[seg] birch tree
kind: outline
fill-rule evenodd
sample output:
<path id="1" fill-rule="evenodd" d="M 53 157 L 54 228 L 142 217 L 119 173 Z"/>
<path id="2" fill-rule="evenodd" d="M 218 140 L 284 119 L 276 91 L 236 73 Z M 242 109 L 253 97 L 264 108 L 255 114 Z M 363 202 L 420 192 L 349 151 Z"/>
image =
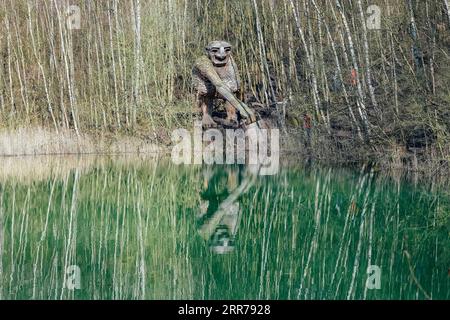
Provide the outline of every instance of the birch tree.
<path id="1" fill-rule="evenodd" d="M 448 0 L 443 0 L 444 2 L 444 3 L 446 10 L 448 19 L 449 27 L 450 29 L 450 6 Z"/>
<path id="2" fill-rule="evenodd" d="M 355 51 L 352 37 L 345 13 L 339 0 L 334 0 L 336 1 L 336 5 L 340 13 L 344 27 L 346 31 L 348 44 L 349 45 L 350 53 L 354 69 L 356 73 L 357 91 L 359 99 L 358 98 L 357 105 L 358 110 L 364 129 L 367 139 L 370 132 L 370 125 L 367 114 L 366 107 L 364 101 L 364 95 L 361 83 L 359 77 L 359 67 Z"/>
<path id="3" fill-rule="evenodd" d="M 133 126 L 136 122 L 137 110 L 141 103 L 141 71 L 142 67 L 141 44 L 141 5 L 140 0 L 131 0 L 132 15 L 134 36 L 134 69 L 134 83 L 133 94 L 134 102 L 133 100 L 132 122 Z"/>
<path id="4" fill-rule="evenodd" d="M 278 117 L 278 121 L 279 121 L 282 128 L 285 129 L 284 119 L 284 115 L 281 114 L 278 106 L 278 102 L 276 101 L 276 97 L 274 89 L 270 80 L 271 75 L 269 69 L 267 61 L 267 54 L 265 48 L 265 43 L 263 34 L 261 29 L 261 25 L 259 16 L 258 7 L 256 0 L 253 0 L 254 9 L 255 9 L 256 22 L 258 37 L 258 44 L 260 57 L 261 61 L 261 65 L 263 68 L 267 78 L 269 80 L 267 86 L 267 80 L 265 86 L 269 88 L 271 97 L 270 99 L 266 96 L 266 100 L 269 105 L 271 100 L 275 103 L 275 105 Z"/>
<path id="5" fill-rule="evenodd" d="M 347 90 L 345 86 L 345 83 L 340 62 L 339 60 L 339 56 L 337 51 L 335 42 L 331 34 L 330 29 L 328 24 L 323 17 L 321 11 L 314 0 L 311 0 L 313 5 L 318 13 L 319 18 L 323 21 L 329 41 L 330 42 L 334 57 L 337 71 L 339 76 L 339 79 L 342 84 L 343 94 L 344 94 L 344 98 L 346 102 L 350 117 L 355 125 L 357 130 L 358 135 L 362 140 L 361 129 L 357 121 L 354 113 L 352 109 Z"/>
<path id="6" fill-rule="evenodd" d="M 299 16 L 297 8 L 294 4 L 293 0 L 290 0 L 290 2 L 297 30 L 300 36 L 305 52 L 306 59 L 309 70 L 309 74 L 311 78 L 312 86 L 312 93 L 316 111 L 316 114 L 321 117 L 323 121 L 326 125 L 330 134 L 330 127 L 325 116 L 321 110 L 317 82 L 317 78 L 316 76 L 312 58 L 308 48 L 303 30 L 301 25 Z"/>
<path id="7" fill-rule="evenodd" d="M 364 48 L 364 53 L 366 68 L 366 79 L 372 104 L 375 109 L 378 110 L 378 104 L 375 95 L 375 91 L 372 82 L 372 75 L 370 65 L 370 55 L 369 57 L 370 52 L 367 34 L 366 20 L 363 9 L 362 5 L 361 0 L 357 0 L 358 4 L 360 15 L 363 32 L 362 32 Z"/>

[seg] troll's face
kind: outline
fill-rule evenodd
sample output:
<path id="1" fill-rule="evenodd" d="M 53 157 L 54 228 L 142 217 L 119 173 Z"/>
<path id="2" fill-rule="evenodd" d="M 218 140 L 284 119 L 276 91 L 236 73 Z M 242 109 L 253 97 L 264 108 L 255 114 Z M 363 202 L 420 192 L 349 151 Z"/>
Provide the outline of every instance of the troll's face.
<path id="1" fill-rule="evenodd" d="M 219 67 L 225 66 L 229 62 L 231 54 L 231 50 L 232 48 L 230 44 L 224 41 L 213 41 L 206 47 L 206 51 L 209 58 L 212 62 L 214 66 Z"/>

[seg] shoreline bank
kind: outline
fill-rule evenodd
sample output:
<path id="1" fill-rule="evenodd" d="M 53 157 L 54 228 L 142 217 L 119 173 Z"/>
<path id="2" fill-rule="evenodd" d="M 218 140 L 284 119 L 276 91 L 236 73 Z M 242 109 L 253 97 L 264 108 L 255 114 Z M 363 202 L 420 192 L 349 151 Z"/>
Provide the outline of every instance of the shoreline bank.
<path id="1" fill-rule="evenodd" d="M 85 155 L 102 156 L 127 155 L 147 155 L 170 156 L 171 148 L 169 134 L 165 132 L 155 133 L 152 137 L 135 134 L 117 134 L 106 132 L 77 134 L 72 130 L 60 129 L 59 132 L 41 127 L 30 128 L 6 129 L 0 130 L 0 158 L 15 157 L 44 156 L 81 156 Z M 372 163 L 380 170 L 414 172 L 429 176 L 449 174 L 450 170 L 450 157 L 438 157 L 434 151 L 427 152 L 423 150 L 419 152 L 412 152 L 397 146 L 387 146 L 370 151 L 361 146 L 354 146 L 352 150 L 342 149 L 340 145 L 336 146 L 335 142 L 326 140 L 319 136 L 310 148 L 305 147 L 301 131 L 280 136 L 280 160 L 290 162 L 295 159 L 296 163 L 300 160 L 305 162 L 312 161 L 328 165 L 352 165 Z"/>
<path id="2" fill-rule="evenodd" d="M 147 140 L 129 135 L 97 134 L 81 134 L 78 136 L 74 131 L 62 129 L 58 132 L 40 127 L 33 128 L 21 128 L 14 130 L 0 130 L 0 157 L 34 156 L 49 155 L 84 155 L 95 154 L 99 155 L 103 154 L 107 155 L 112 154 L 156 154 L 164 152 L 163 147 Z"/>

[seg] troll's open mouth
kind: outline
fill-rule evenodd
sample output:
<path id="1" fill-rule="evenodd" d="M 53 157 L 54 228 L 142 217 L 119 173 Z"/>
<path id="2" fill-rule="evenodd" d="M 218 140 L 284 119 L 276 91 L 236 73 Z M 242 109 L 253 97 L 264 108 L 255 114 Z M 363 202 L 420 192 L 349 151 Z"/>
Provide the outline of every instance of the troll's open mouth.
<path id="1" fill-rule="evenodd" d="M 213 59 L 213 61 L 214 65 L 219 66 L 223 66 L 227 64 L 228 60 L 228 56 L 215 56 L 214 54 Z"/>

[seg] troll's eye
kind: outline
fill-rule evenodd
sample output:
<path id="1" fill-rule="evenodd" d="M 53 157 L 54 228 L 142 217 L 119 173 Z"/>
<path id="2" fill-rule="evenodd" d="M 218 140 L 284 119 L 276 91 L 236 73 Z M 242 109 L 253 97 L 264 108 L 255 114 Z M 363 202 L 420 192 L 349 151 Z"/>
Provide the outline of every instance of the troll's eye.
<path id="1" fill-rule="evenodd" d="M 227 53 L 230 52 L 231 52 L 231 47 L 226 47 L 225 50 Z"/>
<path id="2" fill-rule="evenodd" d="M 214 48 L 210 50 L 212 53 L 218 53 L 219 51 L 219 49 L 215 48 Z"/>

